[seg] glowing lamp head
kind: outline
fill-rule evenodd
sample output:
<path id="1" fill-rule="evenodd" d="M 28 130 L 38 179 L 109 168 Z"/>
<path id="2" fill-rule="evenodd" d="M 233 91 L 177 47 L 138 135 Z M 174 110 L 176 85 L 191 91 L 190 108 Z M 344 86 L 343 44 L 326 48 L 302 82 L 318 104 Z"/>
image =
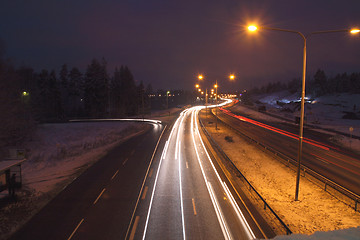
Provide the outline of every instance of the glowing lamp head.
<path id="1" fill-rule="evenodd" d="M 230 80 L 234 80 L 235 78 L 236 77 L 232 74 L 229 76 Z"/>
<path id="2" fill-rule="evenodd" d="M 359 33 L 360 31 L 360 29 L 352 29 L 351 28 L 350 33 L 355 34 Z"/>
<path id="3" fill-rule="evenodd" d="M 203 78 L 203 75 L 199 75 L 198 78 L 200 80 L 204 79 Z"/>
<path id="4" fill-rule="evenodd" d="M 198 88 L 199 88 L 199 84 L 196 84 L 195 87 Z"/>
<path id="5" fill-rule="evenodd" d="M 214 88 L 218 88 L 218 85 L 216 84 L 215 83 Z"/>
<path id="6" fill-rule="evenodd" d="M 251 26 L 248 26 L 248 30 L 252 32 L 254 32 L 258 29 L 257 26 L 253 25 L 249 25 Z"/>

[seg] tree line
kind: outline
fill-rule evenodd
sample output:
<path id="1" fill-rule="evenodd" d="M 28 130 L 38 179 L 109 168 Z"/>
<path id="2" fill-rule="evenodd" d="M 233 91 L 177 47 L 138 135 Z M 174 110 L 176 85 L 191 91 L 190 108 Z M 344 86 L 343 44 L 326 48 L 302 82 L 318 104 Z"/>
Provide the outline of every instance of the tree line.
<path id="1" fill-rule="evenodd" d="M 101 61 L 94 58 L 87 67 L 85 72 L 83 73 L 76 67 L 69 68 L 66 64 L 62 65 L 58 77 L 54 71 L 43 70 L 39 72 L 35 72 L 32 68 L 24 67 L 14 70 L 22 82 L 21 87 L 22 98 L 31 110 L 31 116 L 38 122 L 54 122 L 65 121 L 71 118 L 117 118 L 144 113 L 149 109 L 149 96 L 152 90 L 151 85 L 148 85 L 146 90 L 142 82 L 136 84 L 133 74 L 127 66 L 121 66 L 116 68 L 114 73 L 110 76 L 107 70 L 107 63 L 103 58 Z"/>
<path id="2" fill-rule="evenodd" d="M 142 82 L 136 84 L 133 74 L 127 66 L 119 66 L 111 76 L 108 72 L 106 60 L 93 59 L 83 74 L 77 67 L 69 68 L 66 64 L 62 65 L 58 77 L 54 70 L 49 71 L 44 69 L 39 72 L 34 71 L 31 67 L 24 67 L 15 68 L 10 61 L 0 56 L 0 110 L 1 114 L 0 123 L 0 158 L 4 153 L 4 146 L 15 146 L 22 142 L 35 128 L 37 123 L 62 122 L 72 118 L 120 118 L 126 116 L 131 116 L 150 113 L 150 97 L 152 93 L 152 88 L 150 84 L 145 88 Z"/>
<path id="3" fill-rule="evenodd" d="M 360 94 L 360 72 L 355 72 L 350 74 L 346 73 L 338 74 L 333 77 L 328 77 L 322 69 L 318 69 L 312 78 L 306 81 L 306 92 L 312 96 L 317 97 L 330 94 L 347 93 Z M 258 94 L 263 94 L 272 93 L 280 91 L 287 90 L 292 93 L 300 92 L 302 83 L 300 78 L 295 78 L 290 81 L 286 83 L 278 81 L 279 82 L 271 82 L 259 88 L 256 87 L 250 90 L 249 93 Z"/>

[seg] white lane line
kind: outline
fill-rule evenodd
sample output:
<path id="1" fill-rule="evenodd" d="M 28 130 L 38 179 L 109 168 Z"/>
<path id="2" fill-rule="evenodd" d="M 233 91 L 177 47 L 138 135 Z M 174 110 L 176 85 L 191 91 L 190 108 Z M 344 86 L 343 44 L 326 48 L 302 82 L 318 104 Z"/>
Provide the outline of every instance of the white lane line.
<path id="1" fill-rule="evenodd" d="M 128 158 L 126 158 L 122 164 L 123 165 L 125 165 L 128 160 Z"/>
<path id="2" fill-rule="evenodd" d="M 82 219 L 81 220 L 76 227 L 72 233 L 67 240 L 70 240 L 76 232 L 77 230 L 83 222 L 84 220 L 84 218 Z"/>
<path id="3" fill-rule="evenodd" d="M 145 186 L 143 194 L 141 199 L 144 200 L 146 198 L 146 194 L 148 190 L 148 186 Z"/>
<path id="4" fill-rule="evenodd" d="M 210 194 L 211 200 L 213 204 L 217 217 L 225 239 L 232 239 L 232 237 L 230 233 L 223 215 L 221 209 L 217 200 L 210 182 L 207 181 L 207 184 L 208 190 Z"/>
<path id="5" fill-rule="evenodd" d="M 175 152 L 175 159 L 178 159 L 179 164 L 178 168 L 179 172 L 179 182 L 180 200 L 181 214 L 183 235 L 183 239 L 185 240 L 186 238 L 185 230 L 184 215 L 183 205 L 182 186 L 181 165 L 181 141 L 179 140 L 180 136 L 180 132 L 182 128 L 183 121 L 185 117 L 185 114 L 182 113 L 184 113 L 183 111 L 180 115 L 181 120 L 177 131 L 176 143 Z"/>
<path id="6" fill-rule="evenodd" d="M 208 159 L 221 185 L 225 192 L 227 192 L 227 191 L 224 185 L 222 180 L 216 169 L 210 156 L 206 148 L 202 139 L 199 131 L 198 122 L 197 117 L 198 119 L 198 114 L 195 115 L 195 120 L 196 132 L 201 143 L 202 147 L 205 152 Z M 250 236 L 254 236 L 252 237 L 255 238 L 254 234 L 249 226 L 249 225 L 245 219 L 246 218 L 241 218 L 241 214 L 243 216 L 242 212 L 234 200 L 232 206 L 235 212 L 236 212 L 240 222 L 242 222 L 247 227 L 243 227 L 247 230 L 247 234 Z M 229 198 L 234 199 L 232 195 L 230 191 L 228 191 Z M 240 211 L 241 213 L 239 216 L 238 211 Z M 197 112 L 199 111 L 198 109 Z"/>
<path id="7" fill-rule="evenodd" d="M 194 198 L 192 198 L 192 202 L 194 214 L 196 217 L 197 213 L 195 205 L 195 201 Z"/>
<path id="8" fill-rule="evenodd" d="M 226 194 L 230 200 L 231 203 L 234 209 L 236 209 L 236 214 L 237 212 L 238 217 L 241 221 L 242 224 L 244 228 L 248 230 L 247 232 L 248 234 L 249 239 L 255 239 L 256 237 L 249 225 L 244 216 L 238 205 L 237 205 L 235 200 L 233 196 L 227 186 L 225 182 L 223 182 L 223 185 L 226 191 Z"/>
<path id="9" fill-rule="evenodd" d="M 140 217 L 138 216 L 136 216 L 132 230 L 130 235 L 129 240 L 133 240 L 135 236 L 136 230 Z"/>
<path id="10" fill-rule="evenodd" d="M 104 192 L 105 192 L 106 188 L 104 188 L 101 192 L 93 203 L 94 206 L 98 201 Z"/>
<path id="11" fill-rule="evenodd" d="M 149 177 L 150 179 L 153 173 L 153 168 L 151 168 L 149 173 Z"/>
<path id="12" fill-rule="evenodd" d="M 188 168 L 188 162 L 186 160 L 186 168 Z"/>
<path id="13" fill-rule="evenodd" d="M 163 159 L 165 158 L 167 151 L 169 143 L 169 141 L 171 138 L 173 134 L 174 130 L 178 124 L 179 118 L 178 118 L 175 123 L 167 140 L 161 156 L 160 161 L 156 174 L 154 185 L 152 192 L 151 198 L 148 210 L 145 226 L 142 239 L 144 240 L 146 236 L 147 229 L 149 221 L 150 214 L 151 212 L 154 195 L 157 185 L 157 183 L 161 167 Z"/>
<path id="14" fill-rule="evenodd" d="M 179 149 L 178 153 L 179 151 L 179 180 L 180 194 L 181 204 L 182 224 L 183 234 L 183 238 L 184 240 L 186 239 L 185 228 L 184 216 L 183 203 L 182 187 L 182 183 L 181 166 L 181 157 L 180 152 L 181 152 Z M 180 141 L 179 144 L 179 148 L 180 150 L 181 143 Z M 179 131 L 178 134 L 180 134 Z M 180 132 L 180 127 L 179 130 Z"/>
<path id="15" fill-rule="evenodd" d="M 218 205 L 217 201 L 212 190 L 211 184 L 208 181 L 201 161 L 200 158 L 198 150 L 196 146 L 194 132 L 195 112 L 195 110 L 192 114 L 191 129 L 192 136 L 194 147 L 198 162 L 199 163 L 203 178 L 207 187 L 208 192 L 216 214 L 218 219 L 219 224 L 222 230 L 224 238 L 227 239 L 231 239 L 231 236 L 228 229 L 226 222 L 223 217 Z"/>
<path id="16" fill-rule="evenodd" d="M 140 200 L 141 194 L 143 190 L 147 177 L 149 173 L 150 168 L 152 165 L 153 160 L 159 144 L 164 132 L 167 127 L 168 126 L 165 126 L 161 133 L 161 134 L 158 140 L 154 150 L 148 167 L 144 178 L 143 181 L 141 188 L 139 192 L 137 200 L 133 211 L 130 222 L 128 226 L 125 238 L 126 240 L 129 233 L 132 221 L 133 221 L 138 204 Z"/>
<path id="17" fill-rule="evenodd" d="M 112 177 L 111 180 L 113 180 L 117 174 L 118 174 L 119 170 L 117 170 Z"/>

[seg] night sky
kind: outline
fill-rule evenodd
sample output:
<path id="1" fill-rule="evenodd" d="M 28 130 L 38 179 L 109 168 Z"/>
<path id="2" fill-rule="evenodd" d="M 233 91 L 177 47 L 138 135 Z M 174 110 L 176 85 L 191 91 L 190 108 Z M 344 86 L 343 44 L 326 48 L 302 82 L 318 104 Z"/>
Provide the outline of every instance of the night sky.
<path id="1" fill-rule="evenodd" d="M 10 57 L 17 66 L 24 65 L 33 67 L 37 71 L 45 68 L 59 70 L 62 64 L 66 63 L 70 67 L 79 67 L 83 72 L 93 58 L 101 59 L 103 57 L 108 61 L 108 70 L 111 76 L 116 66 L 127 65 L 132 71 L 136 80 L 152 84 L 154 89 L 182 88 L 189 89 L 193 88 L 198 73 L 204 74 L 206 82 L 210 84 L 216 80 L 223 89 L 234 87 L 243 89 L 261 85 L 270 81 L 287 81 L 295 77 L 300 78 L 302 69 L 302 39 L 295 34 L 267 31 L 250 34 L 245 30 L 246 24 L 255 22 L 264 26 L 291 29 L 307 33 L 312 31 L 360 27 L 360 0 L 304 0 L 300 1 L 278 0 L 257 1 L 225 0 L 193 0 L 174 1 L 168 0 L 105 0 L 101 1 L 35 0 L 2 0 L 0 6 L 0 38 L 5 48 L 5 56 Z M 312 76 L 319 67 L 324 70 L 329 77 L 340 72 L 360 72 L 360 35 L 352 35 L 345 33 L 312 36 L 308 41 L 308 76 Z M 228 80 L 229 72 L 237 75 L 236 82 L 231 85 Z"/>

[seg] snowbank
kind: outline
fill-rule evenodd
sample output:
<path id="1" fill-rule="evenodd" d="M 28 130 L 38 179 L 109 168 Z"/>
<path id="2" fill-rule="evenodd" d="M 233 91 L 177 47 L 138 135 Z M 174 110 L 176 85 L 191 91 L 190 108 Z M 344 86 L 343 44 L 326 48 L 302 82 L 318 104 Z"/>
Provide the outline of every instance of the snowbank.
<path id="1" fill-rule="evenodd" d="M 347 229 L 339 230 L 324 232 L 315 232 L 314 234 L 310 235 L 299 234 L 295 234 L 288 236 L 278 236 L 272 239 L 277 240 L 359 240 L 360 238 L 360 227 L 356 227 L 358 228 L 351 228 Z"/>
<path id="2" fill-rule="evenodd" d="M 333 136 L 330 140 L 341 146 L 360 152 L 360 140 L 334 132 L 335 131 L 360 137 L 360 94 L 339 94 L 335 95 L 325 96 L 309 100 L 305 105 L 306 123 L 310 126 L 306 126 L 312 130 L 326 133 Z M 286 91 L 265 95 L 254 96 L 252 100 L 256 103 L 254 107 L 250 107 L 241 105 L 236 105 L 236 109 L 248 116 L 257 119 L 272 122 L 286 122 L 295 124 L 294 122 L 295 116 L 299 116 L 299 99 L 298 94 L 291 94 Z M 258 111 L 259 106 L 266 106 L 266 112 L 272 114 L 270 115 Z M 350 114 L 359 117 L 359 119 L 344 119 L 343 117 Z M 279 118 L 272 116 L 278 116 Z"/>
<path id="3" fill-rule="evenodd" d="M 300 186 L 299 201 L 294 201 L 296 173 L 266 153 L 262 151 L 256 146 L 246 141 L 219 123 L 218 124 L 220 130 L 215 131 L 214 125 L 207 122 L 205 126 L 215 140 L 238 168 L 265 199 L 268 203 L 289 227 L 294 233 L 311 234 L 317 231 L 325 231 L 343 229 L 360 226 L 360 213 L 355 211 L 351 208 L 338 200 L 305 178 L 301 177 Z M 231 137 L 233 142 L 226 141 L 225 137 Z M 360 236 L 358 229 L 358 236 Z"/>
<path id="4" fill-rule="evenodd" d="M 122 141 L 144 130 L 147 125 L 140 123 L 108 122 L 83 122 L 79 123 L 44 124 L 39 126 L 31 141 L 26 144 L 28 159 L 23 166 L 23 179 L 24 187 L 33 189 L 37 192 L 49 192 L 59 183 L 65 180 L 79 171 L 96 161 L 112 147 Z"/>

